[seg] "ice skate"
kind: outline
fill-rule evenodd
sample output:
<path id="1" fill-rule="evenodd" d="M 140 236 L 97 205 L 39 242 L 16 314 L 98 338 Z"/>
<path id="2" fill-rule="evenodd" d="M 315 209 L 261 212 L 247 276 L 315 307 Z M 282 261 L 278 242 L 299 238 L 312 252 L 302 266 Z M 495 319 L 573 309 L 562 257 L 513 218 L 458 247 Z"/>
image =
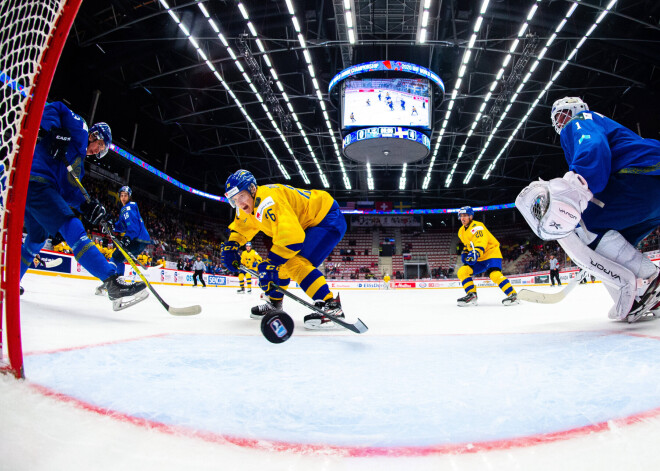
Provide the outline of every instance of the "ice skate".
<path id="1" fill-rule="evenodd" d="M 254 319 L 261 319 L 267 314 L 272 312 L 276 310 L 282 310 L 282 300 L 279 301 L 268 301 L 264 304 L 252 307 L 250 317 Z"/>
<path id="2" fill-rule="evenodd" d="M 243 288 L 241 288 L 237 290 L 237 294 L 245 294 L 245 289 Z"/>
<path id="3" fill-rule="evenodd" d="M 106 296 L 107 294 L 107 289 L 105 283 L 96 288 L 95 291 L 95 295 L 100 296 Z"/>
<path id="4" fill-rule="evenodd" d="M 328 317 L 315 312 L 304 316 L 304 325 L 306 329 L 313 330 L 322 330 L 337 329 L 341 327 L 336 324 Z M 330 315 L 341 318 L 345 318 L 339 297 L 328 300 L 330 301 L 319 301 L 315 302 L 315 306 Z"/>
<path id="5" fill-rule="evenodd" d="M 657 318 L 660 317 L 660 302 L 659 302 L 653 307 L 652 307 L 650 311 L 653 316 Z"/>
<path id="6" fill-rule="evenodd" d="M 140 302 L 148 297 L 148 291 L 145 290 L 146 286 L 145 282 L 129 282 L 115 274 L 104 281 L 104 285 L 108 292 L 108 296 L 113 302 L 113 309 L 116 311 L 122 310 Z"/>
<path id="7" fill-rule="evenodd" d="M 249 287 L 247 290 L 247 293 L 251 293 L 252 291 L 251 287 L 250 289 Z"/>
<path id="8" fill-rule="evenodd" d="M 465 294 L 467 295 L 456 300 L 459 307 L 465 307 L 476 306 L 478 303 L 478 298 L 476 292 L 471 292 L 467 294 Z"/>
<path id="9" fill-rule="evenodd" d="M 518 294 L 514 293 L 502 300 L 502 304 L 505 306 L 510 306 L 519 304 L 519 302 L 517 299 L 517 295 Z"/>
<path id="10" fill-rule="evenodd" d="M 658 306 L 660 299 L 660 274 L 658 271 L 650 278 L 644 282 L 643 288 L 645 288 L 644 292 L 634 302 L 630 312 L 627 316 L 626 319 L 628 323 L 633 323 L 645 316 L 652 315 L 657 318 L 660 314 L 657 314 Z"/>

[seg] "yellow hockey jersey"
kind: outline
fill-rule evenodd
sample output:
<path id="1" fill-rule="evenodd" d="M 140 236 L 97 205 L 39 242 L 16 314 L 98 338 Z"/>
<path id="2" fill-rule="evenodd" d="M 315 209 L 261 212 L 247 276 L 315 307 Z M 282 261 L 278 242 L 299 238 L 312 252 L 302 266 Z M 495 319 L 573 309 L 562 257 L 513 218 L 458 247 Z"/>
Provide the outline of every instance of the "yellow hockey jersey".
<path id="1" fill-rule="evenodd" d="M 273 245 L 269 256 L 275 264 L 283 264 L 301 250 L 305 237 L 305 230 L 318 224 L 324 219 L 335 201 L 327 192 L 320 190 L 304 190 L 281 184 L 258 185 L 255 197 L 255 207 L 252 214 L 246 214 L 237 208 L 235 218 L 228 228 L 232 231 L 229 240 L 243 245 L 250 240 L 261 230 L 272 239 Z"/>
<path id="2" fill-rule="evenodd" d="M 249 251 L 246 250 L 242 252 L 241 259 L 241 264 L 251 269 L 256 269 L 255 263 L 258 264 L 263 261 L 261 256 L 253 249 Z"/>
<path id="3" fill-rule="evenodd" d="M 463 225 L 459 230 L 458 235 L 465 247 L 464 252 L 471 251 L 470 241 L 479 254 L 478 262 L 493 258 L 503 258 L 500 249 L 500 244 L 497 240 L 488 230 L 483 223 L 474 220 L 468 225 L 467 229 Z"/>

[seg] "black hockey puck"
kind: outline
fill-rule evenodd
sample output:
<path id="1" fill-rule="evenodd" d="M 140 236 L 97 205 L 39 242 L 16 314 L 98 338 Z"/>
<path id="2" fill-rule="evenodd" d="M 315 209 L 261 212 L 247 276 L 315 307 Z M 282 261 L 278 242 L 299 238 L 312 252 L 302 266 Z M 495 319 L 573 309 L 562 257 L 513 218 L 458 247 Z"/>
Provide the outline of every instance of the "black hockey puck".
<path id="1" fill-rule="evenodd" d="M 262 333 L 267 340 L 272 343 L 282 343 L 289 339 L 294 330 L 294 323 L 291 317 L 285 312 L 281 310 L 277 310 L 266 315 L 262 318 L 261 325 L 261 329 Z"/>

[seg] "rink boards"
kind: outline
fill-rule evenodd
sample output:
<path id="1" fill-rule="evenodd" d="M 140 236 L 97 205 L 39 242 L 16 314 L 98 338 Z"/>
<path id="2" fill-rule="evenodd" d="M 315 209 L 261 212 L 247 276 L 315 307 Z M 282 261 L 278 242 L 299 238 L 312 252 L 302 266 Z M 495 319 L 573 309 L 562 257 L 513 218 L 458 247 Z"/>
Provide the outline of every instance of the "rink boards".
<path id="1" fill-rule="evenodd" d="M 96 279 L 83 267 L 78 263 L 72 255 L 42 250 L 41 255 L 42 260 L 49 261 L 56 259 L 62 259 L 62 263 L 54 268 L 31 268 L 29 272 L 47 275 L 58 275 L 68 277 L 86 279 Z M 152 284 L 161 284 L 187 286 L 193 286 L 193 272 L 166 268 L 150 267 L 142 273 Z M 438 289 L 459 288 L 463 287 L 458 279 L 423 279 L 419 280 L 390 280 L 390 287 L 396 289 Z M 337 280 L 327 279 L 331 289 L 343 289 L 374 290 L 383 289 L 383 280 Z M 531 274 L 507 276 L 513 286 L 549 284 L 549 273 L 545 271 Z M 206 284 L 211 287 L 224 287 L 235 288 L 239 286 L 238 277 L 234 276 L 213 275 L 204 273 L 203 277 Z M 577 269 L 559 272 L 562 283 L 567 283 L 577 275 Z M 487 277 L 473 279 L 477 287 L 495 287 L 494 283 Z M 137 277 L 131 266 L 126 263 L 125 268 L 125 276 Z M 651 259 L 655 264 L 660 264 L 660 253 L 649 254 Z M 299 288 L 296 282 L 291 281 L 290 288 Z"/>

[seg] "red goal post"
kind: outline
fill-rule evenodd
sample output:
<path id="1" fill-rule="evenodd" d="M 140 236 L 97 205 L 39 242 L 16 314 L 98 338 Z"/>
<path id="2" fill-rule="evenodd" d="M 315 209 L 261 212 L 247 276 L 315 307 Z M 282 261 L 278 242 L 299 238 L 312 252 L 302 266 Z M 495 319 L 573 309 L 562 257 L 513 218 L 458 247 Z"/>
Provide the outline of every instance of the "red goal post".
<path id="1" fill-rule="evenodd" d="M 20 256 L 22 241 L 24 211 L 33 153 L 43 111 L 55 70 L 67 37 L 82 0 L 1 0 L 0 5 L 0 232 L 0 309 L 2 316 L 0 342 L 0 371 L 10 372 L 17 377 L 23 377 L 23 361 L 20 322 L 19 288 L 20 278 Z"/>

